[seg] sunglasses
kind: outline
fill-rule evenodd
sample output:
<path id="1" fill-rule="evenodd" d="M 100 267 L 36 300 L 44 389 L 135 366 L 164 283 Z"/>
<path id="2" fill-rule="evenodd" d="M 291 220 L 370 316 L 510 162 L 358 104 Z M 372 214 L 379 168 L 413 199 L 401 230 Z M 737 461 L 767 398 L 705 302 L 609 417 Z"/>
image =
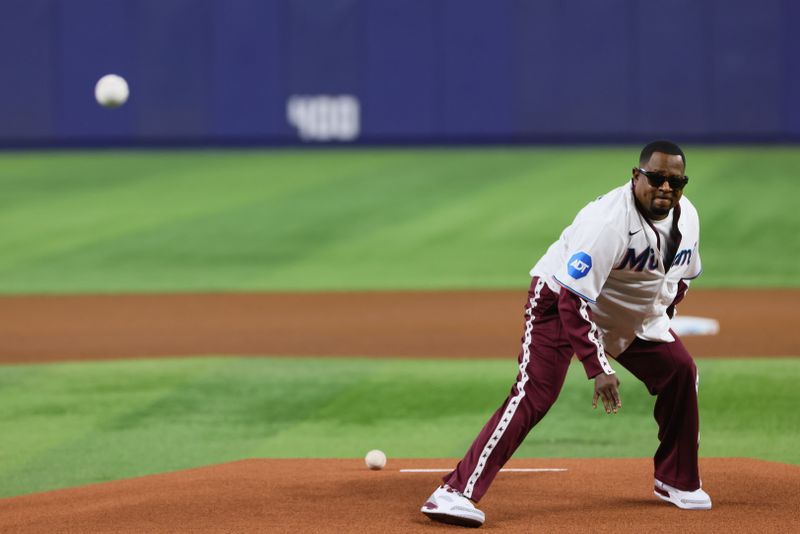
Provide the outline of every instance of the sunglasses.
<path id="1" fill-rule="evenodd" d="M 645 170 L 640 168 L 637 170 L 646 177 L 649 185 L 655 188 L 661 187 L 665 181 L 668 182 L 671 189 L 676 191 L 681 190 L 685 187 L 689 180 L 689 176 L 665 176 L 659 173 Z"/>

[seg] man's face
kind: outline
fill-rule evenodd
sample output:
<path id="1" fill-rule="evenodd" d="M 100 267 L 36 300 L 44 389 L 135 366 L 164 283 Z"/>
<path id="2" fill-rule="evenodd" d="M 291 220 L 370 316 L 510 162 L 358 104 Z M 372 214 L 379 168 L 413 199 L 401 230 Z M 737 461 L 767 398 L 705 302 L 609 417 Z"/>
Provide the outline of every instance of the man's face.
<path id="1" fill-rule="evenodd" d="M 682 189 L 673 190 L 667 180 L 658 187 L 652 186 L 647 177 L 634 167 L 633 171 L 634 193 L 649 219 L 660 220 L 666 217 L 671 209 L 678 203 L 682 195 Z M 674 155 L 658 152 L 654 152 L 647 163 L 641 164 L 642 169 L 651 173 L 657 173 L 666 177 L 684 177 L 684 164 L 680 155 Z"/>

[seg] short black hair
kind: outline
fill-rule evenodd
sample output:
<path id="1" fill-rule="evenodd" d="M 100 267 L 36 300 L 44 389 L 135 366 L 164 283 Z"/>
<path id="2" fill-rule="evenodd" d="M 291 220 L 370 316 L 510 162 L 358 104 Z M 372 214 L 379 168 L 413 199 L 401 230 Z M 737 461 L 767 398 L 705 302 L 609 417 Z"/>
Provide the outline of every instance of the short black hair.
<path id="1" fill-rule="evenodd" d="M 658 140 L 650 143 L 645 146 L 640 153 L 639 164 L 642 165 L 646 164 L 650 159 L 654 152 L 659 152 L 674 155 L 680 155 L 682 159 L 685 168 L 686 165 L 686 159 L 684 154 L 680 147 L 673 142 L 666 140 Z"/>

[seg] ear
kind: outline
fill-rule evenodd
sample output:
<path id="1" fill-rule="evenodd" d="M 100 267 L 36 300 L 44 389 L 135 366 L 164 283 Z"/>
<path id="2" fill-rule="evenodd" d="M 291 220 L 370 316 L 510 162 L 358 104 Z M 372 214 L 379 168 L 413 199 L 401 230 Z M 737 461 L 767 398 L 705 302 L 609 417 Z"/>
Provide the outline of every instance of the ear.
<path id="1" fill-rule="evenodd" d="M 632 167 L 632 180 L 635 182 L 639 175 L 639 173 L 638 168 L 634 167 L 633 169 Z"/>

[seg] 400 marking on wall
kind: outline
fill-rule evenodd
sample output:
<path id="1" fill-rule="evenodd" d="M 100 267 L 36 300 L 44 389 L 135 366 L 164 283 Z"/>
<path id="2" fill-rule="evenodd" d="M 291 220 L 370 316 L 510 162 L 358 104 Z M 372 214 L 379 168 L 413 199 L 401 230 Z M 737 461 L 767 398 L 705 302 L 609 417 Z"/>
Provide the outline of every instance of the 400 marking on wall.
<path id="1" fill-rule="evenodd" d="M 360 104 L 358 99 L 351 95 L 293 95 L 288 100 L 286 109 L 288 122 L 297 129 L 300 139 L 307 141 L 352 141 L 358 138 L 361 129 L 360 120 Z"/>

